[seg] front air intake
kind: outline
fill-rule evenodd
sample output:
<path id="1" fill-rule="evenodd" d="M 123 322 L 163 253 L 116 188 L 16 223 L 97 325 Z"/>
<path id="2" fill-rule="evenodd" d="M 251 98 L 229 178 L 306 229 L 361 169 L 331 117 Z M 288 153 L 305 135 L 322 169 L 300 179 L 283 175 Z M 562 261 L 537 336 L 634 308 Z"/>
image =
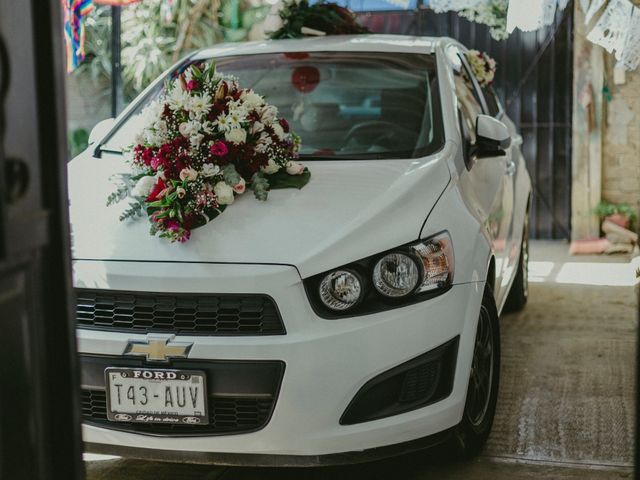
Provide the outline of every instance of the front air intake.
<path id="1" fill-rule="evenodd" d="M 339 423 L 345 425 L 355 424 L 391 416 L 420 408 L 437 402 L 449 396 L 452 390 L 454 378 L 459 339 L 458 337 L 422 355 L 389 370 L 372 379 L 363 386 L 348 406 Z"/>

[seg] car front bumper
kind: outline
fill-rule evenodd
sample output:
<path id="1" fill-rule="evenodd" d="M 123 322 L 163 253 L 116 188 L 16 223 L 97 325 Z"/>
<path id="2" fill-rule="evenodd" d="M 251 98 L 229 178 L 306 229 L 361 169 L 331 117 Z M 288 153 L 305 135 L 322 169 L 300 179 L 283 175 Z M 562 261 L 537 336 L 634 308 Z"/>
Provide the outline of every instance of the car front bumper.
<path id="1" fill-rule="evenodd" d="M 198 293 L 259 293 L 269 295 L 277 303 L 287 331 L 286 335 L 229 337 L 177 335 L 176 341 L 193 343 L 188 360 L 201 361 L 283 361 L 285 368 L 273 414 L 264 428 L 250 433 L 208 436 L 168 436 L 133 433 L 87 424 L 83 428 L 83 437 L 90 451 L 127 454 L 149 458 L 166 457 L 162 452 L 172 451 L 172 459 L 206 461 L 208 454 L 220 454 L 218 463 L 229 463 L 233 455 L 281 456 L 282 464 L 296 464 L 291 458 L 301 459 L 371 450 L 428 438 L 427 443 L 457 424 L 462 418 L 478 314 L 485 282 L 474 282 L 456 285 L 442 295 L 420 303 L 375 314 L 337 320 L 327 320 L 317 317 L 309 305 L 300 276 L 294 267 L 275 265 L 235 265 L 75 261 L 74 282 L 77 288 L 141 291 L 140 284 L 147 292 Z M 421 408 L 381 419 L 341 426 L 340 419 L 357 392 L 372 378 L 442 345 L 459 336 L 452 391 L 446 398 Z M 129 340 L 146 340 L 147 334 L 78 329 L 78 347 L 81 355 L 113 358 L 117 365 Z M 319 461 L 303 462 L 297 464 L 323 464 Z"/>

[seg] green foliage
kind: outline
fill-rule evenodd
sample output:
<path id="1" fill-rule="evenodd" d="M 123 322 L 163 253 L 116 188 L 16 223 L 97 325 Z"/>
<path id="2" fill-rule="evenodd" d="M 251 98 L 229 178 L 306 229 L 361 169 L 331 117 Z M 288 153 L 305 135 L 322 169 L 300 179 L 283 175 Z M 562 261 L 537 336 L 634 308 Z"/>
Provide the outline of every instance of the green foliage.
<path id="1" fill-rule="evenodd" d="M 605 201 L 600 201 L 596 207 L 592 210 L 594 214 L 600 218 L 601 220 L 608 216 L 618 214 L 622 215 L 633 223 L 635 223 L 637 216 L 637 214 L 634 208 L 627 204 L 616 204 Z"/>
<path id="2" fill-rule="evenodd" d="M 311 175 L 310 171 L 305 168 L 304 172 L 300 175 L 290 175 L 284 171 L 281 170 L 273 174 L 267 176 L 271 189 L 277 189 L 294 188 L 301 189 L 309 182 Z"/>
<path id="3" fill-rule="evenodd" d="M 241 176 L 237 172 L 233 164 L 228 164 L 223 167 L 222 171 L 224 180 L 228 185 L 237 185 L 241 180 Z"/>
<path id="4" fill-rule="evenodd" d="M 225 41 L 245 41 L 251 28 L 266 17 L 269 7 L 265 6 L 252 7 L 247 0 L 175 0 L 171 4 L 165 0 L 146 0 L 140 3 L 122 8 L 122 45 L 121 58 L 123 83 L 125 99 L 130 101 L 164 71 L 189 52 Z M 99 6 L 89 16 L 86 23 L 86 60 L 74 74 L 90 76 L 94 80 L 105 80 L 111 77 L 110 48 L 110 32 L 111 26 L 110 7 Z"/>
<path id="5" fill-rule="evenodd" d="M 118 185 L 116 190 L 110 194 L 107 198 L 106 206 L 110 206 L 123 200 L 129 195 L 130 190 L 130 186 L 126 184 L 122 183 L 123 184 Z"/>
<path id="6" fill-rule="evenodd" d="M 490 34 L 496 40 L 504 40 L 509 36 L 506 28 L 507 22 L 507 11 L 509 0 L 489 0 L 481 3 L 477 7 L 460 10 L 457 14 L 471 21 L 484 24 L 490 27 Z"/>
<path id="7" fill-rule="evenodd" d="M 137 201 L 128 203 L 129 207 L 123 211 L 119 218 L 120 222 L 121 221 L 137 217 L 142 216 L 143 212 L 143 203 Z"/>
<path id="8" fill-rule="evenodd" d="M 261 172 L 256 172 L 252 178 L 251 187 L 254 193 L 255 198 L 261 201 L 266 201 L 268 197 L 268 193 L 270 186 L 269 181 L 265 177 L 265 175 Z"/>
<path id="9" fill-rule="evenodd" d="M 71 133 L 70 131 L 68 142 L 69 151 L 70 159 L 75 157 L 85 150 L 88 146 L 89 133 L 84 128 L 74 129 Z"/>

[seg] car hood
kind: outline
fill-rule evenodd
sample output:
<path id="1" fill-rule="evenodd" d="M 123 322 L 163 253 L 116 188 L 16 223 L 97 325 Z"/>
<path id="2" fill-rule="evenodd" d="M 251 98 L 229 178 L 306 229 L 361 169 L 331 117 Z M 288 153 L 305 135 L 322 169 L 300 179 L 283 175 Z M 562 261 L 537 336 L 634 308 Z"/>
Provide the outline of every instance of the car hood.
<path id="1" fill-rule="evenodd" d="M 302 189 L 273 190 L 266 202 L 257 201 L 250 191 L 240 197 L 219 217 L 193 232 L 190 240 L 182 245 L 149 235 L 149 223 L 146 217 L 120 222 L 118 218 L 127 201 L 110 207 L 106 207 L 106 198 L 115 188 L 108 179 L 113 174 L 128 171 L 123 157 L 105 155 L 100 159 L 92 158 L 88 152 L 69 163 L 70 216 L 71 220 L 73 259 L 80 260 L 285 264 L 295 266 L 304 278 L 383 251 L 417 239 L 425 219 L 450 180 L 445 149 L 435 155 L 421 159 L 405 160 L 338 161 L 315 161 L 307 163 L 312 175 L 309 183 Z"/>

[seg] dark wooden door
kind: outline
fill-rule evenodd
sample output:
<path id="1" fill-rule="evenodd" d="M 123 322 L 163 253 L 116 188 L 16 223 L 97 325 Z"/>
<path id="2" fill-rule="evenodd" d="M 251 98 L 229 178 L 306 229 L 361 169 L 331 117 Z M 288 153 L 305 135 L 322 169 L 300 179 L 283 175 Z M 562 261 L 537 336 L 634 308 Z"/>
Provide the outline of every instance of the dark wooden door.
<path id="1" fill-rule="evenodd" d="M 487 52 L 496 59 L 498 66 L 495 88 L 509 116 L 516 124 L 524 139 L 522 148 L 533 183 L 534 194 L 530 212 L 530 232 L 534 238 L 570 238 L 571 194 L 571 135 L 573 55 L 572 30 L 573 12 L 571 3 L 562 11 L 557 13 L 554 24 L 535 32 L 524 33 L 517 30 L 505 41 L 496 41 L 491 38 L 488 27 L 467 21 L 453 12 L 437 14 L 427 8 L 404 12 L 363 12 L 358 15 L 373 32 L 433 36 L 448 36 L 456 39 L 468 47 Z"/>
<path id="2" fill-rule="evenodd" d="M 69 312 L 70 271 L 65 184 L 66 147 L 64 111 L 62 31 L 59 0 L 8 1 L 2 0 L 0 4 L 0 343 L 0 478 L 15 480 L 57 479 L 76 480 L 82 477 L 81 445 L 74 329 Z"/>

